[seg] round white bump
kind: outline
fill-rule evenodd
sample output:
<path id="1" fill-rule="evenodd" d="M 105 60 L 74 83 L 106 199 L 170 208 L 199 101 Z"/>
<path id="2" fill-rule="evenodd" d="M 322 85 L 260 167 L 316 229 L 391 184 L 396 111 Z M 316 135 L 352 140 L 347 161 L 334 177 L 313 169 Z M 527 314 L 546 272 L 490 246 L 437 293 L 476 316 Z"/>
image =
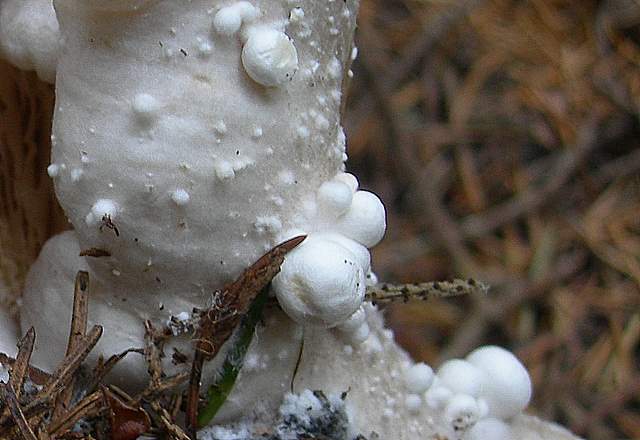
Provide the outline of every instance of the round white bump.
<path id="1" fill-rule="evenodd" d="M 283 310 L 295 321 L 302 324 L 314 324 L 326 327 L 332 327 L 346 320 L 360 307 L 364 298 L 365 289 L 364 274 L 352 253 L 338 244 L 322 239 L 308 237 L 303 243 L 286 256 L 280 272 L 273 280 L 273 288 Z"/>
<path id="2" fill-rule="evenodd" d="M 357 191 L 353 196 L 351 207 L 344 215 L 339 218 L 335 226 L 336 230 L 342 233 L 348 237 L 357 241 L 363 245 L 370 248 L 377 244 L 382 238 L 386 229 L 386 215 L 384 206 L 378 197 L 373 193 L 366 191 Z"/>
<path id="3" fill-rule="evenodd" d="M 437 374 L 440 384 L 448 388 L 455 393 L 466 394 L 475 397 L 479 396 L 482 384 L 485 379 L 485 373 L 481 370 L 465 360 L 453 359 L 442 364 L 438 370 Z"/>
<path id="4" fill-rule="evenodd" d="M 266 28 L 252 32 L 243 48 L 241 57 L 244 68 L 247 73 L 255 82 L 268 87 L 278 86 L 292 79 L 298 66 L 298 57 L 296 48 L 290 38 L 282 32 L 274 29 Z"/>
<path id="5" fill-rule="evenodd" d="M 317 200 L 321 210 L 332 216 L 338 216 L 344 214 L 352 204 L 353 194 L 349 186 L 345 183 L 336 180 L 332 180 L 323 183 L 318 190 L 317 195 Z"/>
<path id="6" fill-rule="evenodd" d="M 482 384 L 480 396 L 486 400 L 489 408 L 489 415 L 503 419 L 512 417 L 520 413 L 529 403 L 532 393 L 532 386 L 530 377 L 526 369 L 512 353 L 500 347 L 494 346 L 486 346 L 475 350 L 466 357 L 467 361 L 485 373 L 485 379 Z"/>
<path id="7" fill-rule="evenodd" d="M 171 198 L 174 203 L 179 206 L 183 206 L 189 203 L 190 199 L 189 193 L 185 190 L 181 188 L 177 189 L 171 193 Z"/>
<path id="8" fill-rule="evenodd" d="M 478 421 L 465 435 L 464 440 L 512 440 L 511 430 L 509 426 L 501 420 L 493 418 L 486 418 Z"/>
<path id="9" fill-rule="evenodd" d="M 420 362 L 410 367 L 407 371 L 405 377 L 405 382 L 408 390 L 413 393 L 420 394 L 425 392 L 430 387 L 433 382 L 434 376 L 433 369 L 424 363 Z"/>

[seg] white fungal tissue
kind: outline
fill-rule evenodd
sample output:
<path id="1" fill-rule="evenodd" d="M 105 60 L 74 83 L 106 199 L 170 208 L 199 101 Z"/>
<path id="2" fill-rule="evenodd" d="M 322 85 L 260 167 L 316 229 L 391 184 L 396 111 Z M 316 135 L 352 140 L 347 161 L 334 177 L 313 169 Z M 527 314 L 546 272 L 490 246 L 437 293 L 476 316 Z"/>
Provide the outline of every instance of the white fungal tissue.
<path id="1" fill-rule="evenodd" d="M 489 438 L 509 439 L 509 428 L 504 422 L 521 413 L 527 405 L 531 397 L 531 381 L 525 368 L 513 354 L 502 348 L 495 346 L 485 346 L 473 351 L 464 359 L 452 359 L 442 364 L 433 378 L 429 376 L 429 368 L 420 364 L 413 365 L 407 372 L 405 380 L 410 394 L 424 392 L 426 387 L 415 385 L 421 376 L 430 377 L 424 398 L 425 403 L 434 410 L 441 411 L 454 430 L 462 435 L 465 440 L 473 440 Z"/>
<path id="2" fill-rule="evenodd" d="M 309 237 L 298 248 L 287 256 L 280 273 L 273 281 L 273 287 L 280 305 L 289 316 L 297 322 L 314 324 L 326 327 L 333 327 L 350 317 L 360 306 L 364 298 L 365 288 L 365 275 L 362 269 L 357 263 L 355 255 L 343 246 L 331 241 Z"/>
<path id="3" fill-rule="evenodd" d="M 109 199 L 100 199 L 95 202 L 91 208 L 90 212 L 86 216 L 85 221 L 87 225 L 91 226 L 99 224 L 107 220 L 114 221 L 116 217 L 118 209 L 114 201 Z"/>
<path id="4" fill-rule="evenodd" d="M 267 87 L 279 86 L 292 79 L 298 67 L 298 56 L 296 48 L 290 38 L 282 31 L 268 27 L 252 30 L 249 37 L 243 47 L 241 58 L 246 73 L 256 82 Z"/>
<path id="5" fill-rule="evenodd" d="M 2 0 L 0 4 L 0 55 L 18 67 L 25 70 L 35 70 L 40 78 L 47 82 L 53 83 L 55 79 L 56 68 L 61 47 L 61 39 L 59 27 L 55 12 L 53 7 L 52 0 Z"/>
<path id="6" fill-rule="evenodd" d="M 320 185 L 313 200 L 307 201 L 305 217 L 294 231 L 287 231 L 281 236 L 282 240 L 303 233 L 310 235 L 306 241 L 286 257 L 280 274 L 274 279 L 273 290 L 286 313 L 301 324 L 335 327 L 348 344 L 358 345 L 366 341 L 369 335 L 365 309 L 361 306 L 371 266 L 369 248 L 378 243 L 386 229 L 386 214 L 381 201 L 372 193 L 358 190 L 358 183 L 355 177 L 346 173 L 339 173 L 332 179 Z"/>

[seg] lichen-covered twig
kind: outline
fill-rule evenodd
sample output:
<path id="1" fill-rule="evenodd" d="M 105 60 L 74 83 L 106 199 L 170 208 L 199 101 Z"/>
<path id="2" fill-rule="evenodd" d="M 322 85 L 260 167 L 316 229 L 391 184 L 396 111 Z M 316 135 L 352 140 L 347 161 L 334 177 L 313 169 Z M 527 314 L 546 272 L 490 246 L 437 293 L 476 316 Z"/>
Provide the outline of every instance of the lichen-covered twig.
<path id="1" fill-rule="evenodd" d="M 457 278 L 452 281 L 436 281 L 420 283 L 400 284 L 396 284 L 382 283 L 367 287 L 366 300 L 370 301 L 377 304 L 398 301 L 402 301 L 406 302 L 411 299 L 415 299 L 426 300 L 436 298 L 449 297 L 470 294 L 475 295 L 480 294 L 485 295 L 488 291 L 490 287 L 483 283 L 473 279 L 463 280 Z"/>

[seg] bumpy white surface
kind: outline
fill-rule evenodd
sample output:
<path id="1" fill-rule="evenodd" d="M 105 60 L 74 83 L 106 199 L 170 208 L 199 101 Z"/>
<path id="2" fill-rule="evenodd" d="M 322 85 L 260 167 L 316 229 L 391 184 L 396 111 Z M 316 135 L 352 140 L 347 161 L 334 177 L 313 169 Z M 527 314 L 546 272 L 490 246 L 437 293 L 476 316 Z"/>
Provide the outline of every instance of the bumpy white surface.
<path id="1" fill-rule="evenodd" d="M 346 319 L 360 306 L 369 260 L 368 250 L 347 234 L 336 236 L 337 211 L 331 221 L 318 216 L 318 188 L 342 173 L 346 144 L 339 121 L 343 69 L 349 62 L 356 7 L 355 0 L 333 2 L 260 0 L 253 2 L 152 0 L 132 2 L 59 0 L 56 6 L 65 44 L 58 66 L 51 174 L 58 197 L 77 234 L 54 242 L 48 254 L 58 254 L 52 247 L 99 248 L 112 253 L 108 258 L 81 258 L 96 286 L 94 321 L 104 323 L 106 337 L 100 347 L 109 356 L 125 345 L 141 346 L 139 327 L 145 318 L 164 323 L 172 316 L 208 304 L 211 292 L 229 282 L 267 250 L 286 237 L 285 230 L 328 234 L 322 246 L 340 249 L 354 265 L 349 290 L 340 292 L 342 298 L 320 297 L 312 312 L 323 325 L 334 325 Z M 60 279 L 51 283 L 67 290 L 46 296 L 35 288 L 41 284 L 32 273 L 24 298 L 35 307 L 22 321 L 23 330 L 34 324 L 48 353 L 38 355 L 42 367 L 52 369 L 66 341 L 67 323 L 39 318 L 40 311 L 59 316 L 73 291 L 68 286 L 75 272 L 76 259 L 41 257 L 39 265 L 58 264 L 48 271 Z M 289 47 L 262 58 L 265 75 L 281 80 L 284 71 L 293 68 L 291 46 L 296 50 L 297 72 L 275 88 L 257 84 L 242 64 L 242 51 L 260 31 Z M 292 24 L 287 21 L 294 6 L 304 11 L 306 16 Z M 337 286 L 337 280 L 312 278 L 309 284 Z M 344 215 L 355 216 L 358 207 L 344 205 Z M 232 14 L 238 14 L 240 26 L 232 25 L 227 22 Z M 364 328 L 358 328 L 358 339 L 366 339 Z M 286 61 L 277 61 L 284 52 Z"/>
<path id="2" fill-rule="evenodd" d="M 41 79 L 52 83 L 55 79 L 56 66 L 61 44 L 59 27 L 51 0 L 2 0 L 0 4 L 0 55 L 18 67 L 25 70 L 35 70 Z"/>

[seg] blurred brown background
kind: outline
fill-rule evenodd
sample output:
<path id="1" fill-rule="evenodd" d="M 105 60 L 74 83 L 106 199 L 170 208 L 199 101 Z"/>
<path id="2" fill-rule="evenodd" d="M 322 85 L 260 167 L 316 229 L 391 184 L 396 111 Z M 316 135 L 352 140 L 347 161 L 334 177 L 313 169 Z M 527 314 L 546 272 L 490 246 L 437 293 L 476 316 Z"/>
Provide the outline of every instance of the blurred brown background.
<path id="1" fill-rule="evenodd" d="M 351 168 L 361 179 L 362 186 L 379 194 L 387 204 L 389 225 L 386 239 L 374 251 L 374 265 L 381 280 L 403 282 L 473 276 L 492 285 L 489 297 L 453 299 L 388 307 L 388 316 L 399 340 L 415 358 L 436 366 L 445 358 L 464 355 L 479 344 L 497 344 L 513 349 L 531 371 L 536 391 L 530 412 L 559 422 L 588 439 L 640 438 L 640 121 L 640 0 L 362 0 L 358 41 L 359 53 L 345 116 Z"/>

